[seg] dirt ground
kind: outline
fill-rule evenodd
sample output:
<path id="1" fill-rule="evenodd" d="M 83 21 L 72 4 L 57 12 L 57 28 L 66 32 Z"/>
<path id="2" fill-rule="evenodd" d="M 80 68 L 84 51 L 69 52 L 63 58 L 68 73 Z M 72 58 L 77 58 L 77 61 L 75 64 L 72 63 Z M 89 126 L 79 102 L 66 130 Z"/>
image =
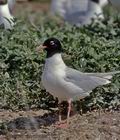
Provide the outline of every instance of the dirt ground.
<path id="1" fill-rule="evenodd" d="M 16 112 L 1 110 L 0 113 L 0 121 L 2 122 L 6 122 L 6 130 L 1 130 L 0 133 L 0 140 L 120 140 L 120 112 L 112 112 L 100 113 L 100 117 L 98 112 L 94 112 L 88 113 L 82 115 L 78 114 L 75 115 L 70 118 L 70 125 L 66 128 L 57 128 L 54 123 L 58 120 L 58 116 L 54 113 L 52 114 L 50 113 L 46 110 L 40 110 L 20 111 Z"/>
<path id="2" fill-rule="evenodd" d="M 34 12 L 40 12 L 38 11 L 47 12 L 50 8 L 50 3 L 46 3 L 34 2 L 20 2 L 16 3 L 16 4 L 14 8 L 13 13 L 15 15 L 20 14 L 20 13 L 25 11 L 28 10 Z"/>

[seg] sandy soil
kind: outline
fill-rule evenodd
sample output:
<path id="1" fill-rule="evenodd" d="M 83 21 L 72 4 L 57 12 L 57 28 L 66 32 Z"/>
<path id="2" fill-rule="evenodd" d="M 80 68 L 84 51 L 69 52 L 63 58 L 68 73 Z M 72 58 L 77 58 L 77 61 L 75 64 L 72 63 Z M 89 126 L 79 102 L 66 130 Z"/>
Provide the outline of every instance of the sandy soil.
<path id="1" fill-rule="evenodd" d="M 37 110 L 23 111 L 15 112 L 2 110 L 0 113 L 0 121 L 2 122 L 6 122 L 6 130 L 0 130 L 0 140 L 51 140 L 120 140 L 120 112 L 111 112 L 113 113 L 108 112 L 99 114 L 98 112 L 93 112 L 81 115 L 77 114 L 71 117 L 70 120 L 70 125 L 66 128 L 57 128 L 54 123 L 58 120 L 58 116 L 54 113 L 50 113 L 46 110 Z"/>

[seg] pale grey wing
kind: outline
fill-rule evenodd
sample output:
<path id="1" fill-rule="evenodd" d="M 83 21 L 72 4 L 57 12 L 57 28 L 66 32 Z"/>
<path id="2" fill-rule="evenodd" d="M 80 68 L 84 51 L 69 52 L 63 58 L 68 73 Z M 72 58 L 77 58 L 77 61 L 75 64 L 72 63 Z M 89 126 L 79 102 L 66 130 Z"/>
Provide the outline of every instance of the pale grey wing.
<path id="1" fill-rule="evenodd" d="M 110 83 L 110 81 L 104 78 L 99 77 L 95 76 L 90 76 L 78 71 L 71 68 L 68 68 L 67 66 L 66 71 L 65 81 L 70 82 L 71 82 L 76 85 L 82 89 L 86 92 L 88 92 L 101 85 L 104 85 Z"/>
<path id="2" fill-rule="evenodd" d="M 0 16 L 0 25 L 3 24 L 2 18 Z"/>
<path id="3" fill-rule="evenodd" d="M 15 1 L 17 0 L 8 0 L 8 5 L 10 10 L 10 14 L 13 9 L 15 5 Z"/>
<path id="4" fill-rule="evenodd" d="M 120 73 L 120 71 L 115 71 L 115 72 L 101 73 L 85 73 L 86 75 L 91 76 L 95 76 L 103 78 L 110 80 L 113 76 L 113 75 L 118 74 Z"/>

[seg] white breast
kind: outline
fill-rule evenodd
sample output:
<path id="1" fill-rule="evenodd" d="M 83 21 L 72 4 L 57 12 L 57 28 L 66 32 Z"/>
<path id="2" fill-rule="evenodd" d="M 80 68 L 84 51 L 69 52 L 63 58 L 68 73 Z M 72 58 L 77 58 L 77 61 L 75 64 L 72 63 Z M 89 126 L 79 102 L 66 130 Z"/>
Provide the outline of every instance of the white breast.
<path id="1" fill-rule="evenodd" d="M 53 95 L 55 97 L 62 98 L 66 98 L 64 94 L 65 93 L 61 93 L 62 83 L 62 79 L 65 75 L 65 71 L 64 71 L 66 66 L 65 65 L 63 61 L 62 62 L 61 54 L 56 54 L 50 58 L 46 59 L 46 61 L 44 69 L 42 76 L 42 81 L 44 88 L 45 86 L 46 91 Z"/>
<path id="2" fill-rule="evenodd" d="M 84 93 L 83 89 L 82 89 L 73 83 L 65 80 L 66 74 L 66 66 L 63 61 L 60 54 L 57 54 L 53 56 L 52 57 L 47 59 L 45 65 L 44 71 L 42 75 L 42 81 L 44 88 L 45 86 L 46 91 L 53 95 L 54 97 L 58 97 L 58 99 L 62 101 L 62 100 L 66 100 L 77 97 L 82 98 L 86 96 L 87 95 L 89 94 Z"/>

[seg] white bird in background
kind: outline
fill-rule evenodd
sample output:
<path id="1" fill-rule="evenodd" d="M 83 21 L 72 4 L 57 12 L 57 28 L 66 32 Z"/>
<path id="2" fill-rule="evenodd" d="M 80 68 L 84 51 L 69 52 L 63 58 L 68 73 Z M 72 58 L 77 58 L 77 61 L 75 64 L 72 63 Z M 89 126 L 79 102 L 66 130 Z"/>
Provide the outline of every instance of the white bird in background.
<path id="1" fill-rule="evenodd" d="M 79 25 L 86 25 L 91 23 L 93 21 L 90 19 L 104 19 L 103 11 L 103 7 L 108 4 L 108 0 L 83 0 L 85 1 L 81 0 L 52 0 L 51 6 L 51 10 L 52 14 L 57 14 L 61 16 L 64 20 L 72 24 Z"/>
<path id="2" fill-rule="evenodd" d="M 13 27 L 15 23 L 14 22 L 14 18 L 11 14 L 8 6 L 8 1 L 6 0 L 0 0 L 0 25 L 3 24 L 5 29 L 12 29 L 12 27 Z"/>
<path id="3" fill-rule="evenodd" d="M 40 51 L 42 49 L 46 51 L 47 53 L 47 57 L 45 61 L 44 71 L 43 72 L 42 77 L 42 81 L 44 88 L 45 86 L 46 91 L 53 95 L 54 97 L 58 97 L 59 101 L 60 102 L 66 100 L 68 101 L 68 108 L 67 119 L 67 123 L 61 124 L 63 123 L 61 119 L 61 114 L 59 114 L 59 127 L 66 126 L 64 125 L 69 123 L 69 117 L 71 109 L 71 103 L 73 98 L 76 98 L 81 99 L 89 95 L 92 91 L 94 89 L 99 86 L 108 84 L 111 82 L 110 80 L 114 74 L 119 73 L 120 73 L 120 71 L 113 72 L 107 73 L 83 73 L 74 69 L 68 67 L 64 62 L 61 56 L 61 53 L 62 49 L 61 44 L 59 40 L 55 38 L 48 38 L 43 44 L 43 45 L 38 47 L 36 51 Z"/>

